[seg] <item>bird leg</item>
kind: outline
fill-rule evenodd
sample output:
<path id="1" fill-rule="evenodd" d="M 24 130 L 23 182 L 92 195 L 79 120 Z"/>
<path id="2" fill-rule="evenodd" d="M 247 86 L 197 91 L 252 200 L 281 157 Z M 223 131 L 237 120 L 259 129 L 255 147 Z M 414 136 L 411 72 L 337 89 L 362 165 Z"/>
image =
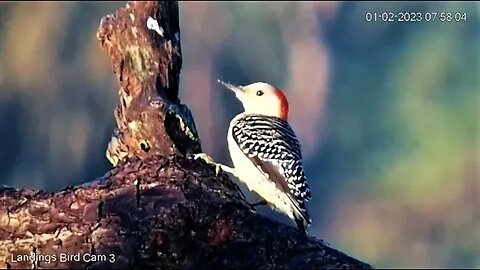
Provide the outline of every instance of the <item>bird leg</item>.
<path id="1" fill-rule="evenodd" d="M 228 173 L 235 175 L 234 172 L 234 168 L 218 163 L 214 162 L 213 158 L 208 155 L 209 154 L 201 153 L 197 153 L 199 154 L 194 154 L 193 157 L 194 160 L 201 159 L 205 161 L 208 164 L 215 166 L 215 170 L 216 176 L 218 176 L 220 172 L 220 170 L 222 170 Z"/>
<path id="2" fill-rule="evenodd" d="M 264 199 L 260 199 L 260 200 L 256 202 L 251 204 L 252 207 L 258 207 L 256 206 L 266 205 L 268 204 L 266 200 Z"/>
<path id="3" fill-rule="evenodd" d="M 235 173 L 235 169 L 231 167 L 218 163 L 214 162 L 212 156 L 211 158 L 208 154 L 202 153 L 197 153 L 199 154 L 194 154 L 193 157 L 194 160 L 201 159 L 205 161 L 208 164 L 215 166 L 215 172 L 217 177 L 219 173 L 221 169 L 222 170 L 227 173 L 231 174 L 233 176 L 238 178 Z M 246 199 L 246 198 L 241 189 L 235 184 L 235 187 L 244 200 Z"/>

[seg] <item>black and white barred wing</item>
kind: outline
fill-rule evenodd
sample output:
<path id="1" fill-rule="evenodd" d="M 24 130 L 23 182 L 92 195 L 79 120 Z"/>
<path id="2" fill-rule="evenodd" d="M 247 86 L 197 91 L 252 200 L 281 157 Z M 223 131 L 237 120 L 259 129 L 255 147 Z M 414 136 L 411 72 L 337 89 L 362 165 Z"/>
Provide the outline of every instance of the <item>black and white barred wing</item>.
<path id="1" fill-rule="evenodd" d="M 237 120 L 232 130 L 232 134 L 239 147 L 246 156 L 252 160 L 257 167 L 264 173 L 268 175 L 270 180 L 274 181 L 278 188 L 287 194 L 298 212 L 306 222 L 310 223 L 311 221 L 304 203 L 312 198 L 303 168 L 301 148 L 298 140 L 294 132 L 288 122 L 276 117 L 271 117 L 256 115 L 247 115 Z"/>

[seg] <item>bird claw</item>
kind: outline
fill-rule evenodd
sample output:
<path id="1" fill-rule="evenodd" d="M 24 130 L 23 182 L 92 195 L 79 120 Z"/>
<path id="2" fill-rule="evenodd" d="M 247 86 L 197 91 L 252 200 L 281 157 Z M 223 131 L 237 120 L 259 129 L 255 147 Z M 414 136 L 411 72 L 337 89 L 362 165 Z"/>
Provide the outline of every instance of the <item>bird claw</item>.
<path id="1" fill-rule="evenodd" d="M 215 166 L 215 174 L 217 177 L 220 173 L 221 167 L 219 163 L 214 162 L 213 158 L 208 155 L 209 154 L 201 153 L 197 153 L 199 154 L 194 154 L 193 157 L 194 160 L 202 159 L 204 161 L 208 164 Z"/>
<path id="2" fill-rule="evenodd" d="M 253 207 L 262 206 L 262 205 L 266 205 L 269 203 L 264 199 L 260 199 L 260 200 L 254 203 L 249 204 Z"/>
<path id="3" fill-rule="evenodd" d="M 196 153 L 198 154 L 194 154 L 193 157 L 194 160 L 202 159 L 203 160 L 207 163 L 210 164 L 215 163 L 211 157 L 207 154 L 203 153 Z"/>
<path id="4" fill-rule="evenodd" d="M 220 173 L 220 169 L 221 169 L 220 165 L 216 164 L 215 165 L 215 174 L 217 177 Z"/>

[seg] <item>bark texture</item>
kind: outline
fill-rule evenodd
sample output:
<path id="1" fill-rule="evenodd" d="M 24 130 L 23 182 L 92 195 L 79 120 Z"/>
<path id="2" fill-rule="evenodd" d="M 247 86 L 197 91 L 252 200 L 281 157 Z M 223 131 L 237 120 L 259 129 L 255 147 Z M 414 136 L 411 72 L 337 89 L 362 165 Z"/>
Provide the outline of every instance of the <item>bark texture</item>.
<path id="1" fill-rule="evenodd" d="M 224 174 L 215 177 L 214 169 L 201 162 L 178 156 L 170 158 L 153 156 L 142 160 L 121 164 L 99 179 L 81 186 L 69 188 L 54 194 L 36 191 L 5 188 L 0 191 L 0 203 L 4 206 L 0 222 L 0 261 L 6 261 L 2 267 L 29 268 L 34 265 L 40 268 L 137 268 L 145 267 L 166 268 L 227 268 L 231 269 L 276 268 L 314 269 L 319 268 L 366 268 L 370 266 L 329 247 L 319 240 L 305 236 L 292 226 L 278 223 L 256 213 L 243 199 L 236 185 Z M 20 254 L 36 254 L 36 260 L 16 259 Z M 65 255 L 77 255 L 77 258 L 66 259 Z"/>
<path id="2" fill-rule="evenodd" d="M 107 150 L 107 157 L 114 166 L 121 161 L 157 155 L 171 156 L 171 155 L 199 153 L 201 149 L 199 138 L 191 112 L 178 98 L 179 75 L 182 63 L 178 11 L 178 3 L 173 1 L 158 2 L 154 1 L 136 1 L 127 3 L 125 8 L 118 10 L 115 15 L 107 15 L 101 21 L 97 36 L 103 49 L 109 54 L 112 62 L 113 70 L 117 77 L 119 84 L 119 100 L 115 113 L 117 127 L 114 131 Z"/>
<path id="3" fill-rule="evenodd" d="M 189 154 L 202 152 L 191 112 L 178 100 L 178 86 L 181 61 L 177 2 L 130 2 L 114 14 L 103 18 L 97 35 L 101 45 L 111 57 L 113 68 L 119 82 L 119 103 L 115 111 L 117 125 L 107 149 L 107 157 L 115 166 L 102 177 L 91 182 L 54 193 L 5 187 L 0 189 L 0 268 L 113 268 L 117 269 L 150 267 L 159 268 L 222 268 L 239 269 L 262 268 L 294 268 L 298 269 L 331 268 L 370 268 L 370 266 L 328 246 L 320 240 L 305 236 L 292 226 L 281 224 L 259 215 L 245 200 L 236 184 L 225 174 L 216 175 L 214 168 L 202 161 L 190 159 Z"/>

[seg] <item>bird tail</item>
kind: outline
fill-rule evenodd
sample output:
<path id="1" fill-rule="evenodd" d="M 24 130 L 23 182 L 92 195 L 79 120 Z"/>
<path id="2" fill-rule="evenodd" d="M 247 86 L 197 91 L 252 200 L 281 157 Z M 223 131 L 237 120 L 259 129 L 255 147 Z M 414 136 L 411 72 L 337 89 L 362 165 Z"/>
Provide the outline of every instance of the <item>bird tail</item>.
<path id="1" fill-rule="evenodd" d="M 305 206 L 303 204 L 303 207 L 295 207 L 295 210 L 293 211 L 294 219 L 298 229 L 303 233 L 307 235 L 308 233 L 307 227 L 311 224 L 311 219 Z"/>
<path id="2" fill-rule="evenodd" d="M 303 220 L 303 219 L 296 217 L 295 218 L 295 222 L 297 226 L 298 230 L 300 230 L 303 234 L 308 235 L 308 232 Z"/>

